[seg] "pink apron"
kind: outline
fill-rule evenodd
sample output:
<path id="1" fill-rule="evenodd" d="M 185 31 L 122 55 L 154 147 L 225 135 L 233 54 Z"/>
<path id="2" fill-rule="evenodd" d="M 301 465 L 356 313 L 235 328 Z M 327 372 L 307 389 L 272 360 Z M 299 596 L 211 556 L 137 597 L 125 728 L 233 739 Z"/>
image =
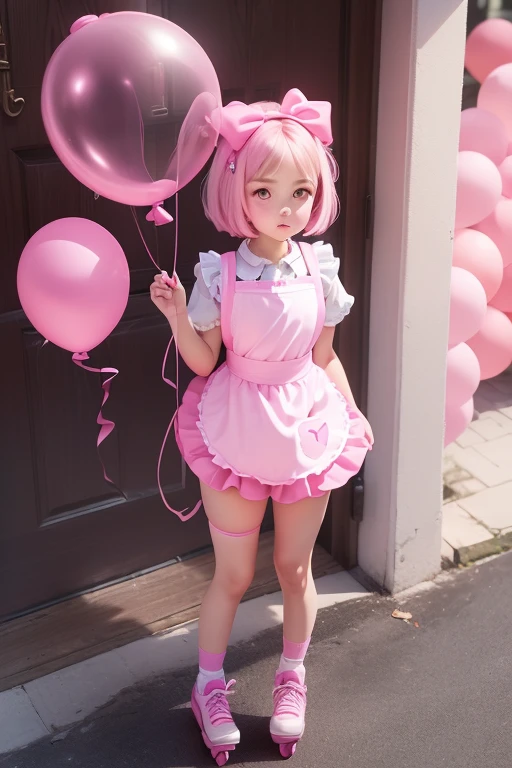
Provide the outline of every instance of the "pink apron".
<path id="1" fill-rule="evenodd" d="M 218 489 L 234 486 L 247 498 L 262 498 L 266 495 L 286 502 L 321 493 L 344 484 L 360 467 L 369 446 L 359 417 L 321 369 L 312 362 L 312 349 L 322 330 L 325 317 L 325 304 L 318 264 L 311 245 L 300 243 L 309 275 L 288 280 L 266 281 L 236 281 L 236 254 L 228 253 L 221 257 L 222 286 L 221 327 L 227 354 L 226 362 L 206 380 L 198 377 L 191 382 L 178 413 L 177 439 L 180 449 L 191 469 L 206 483 Z"/>

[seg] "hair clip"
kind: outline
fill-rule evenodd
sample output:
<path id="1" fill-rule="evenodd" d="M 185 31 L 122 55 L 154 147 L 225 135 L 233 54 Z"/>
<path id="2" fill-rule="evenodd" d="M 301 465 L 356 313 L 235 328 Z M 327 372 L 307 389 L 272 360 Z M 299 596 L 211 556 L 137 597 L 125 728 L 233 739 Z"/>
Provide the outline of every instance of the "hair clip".
<path id="1" fill-rule="evenodd" d="M 234 174 L 235 172 L 235 163 L 232 161 L 231 161 L 228 166 L 230 171 Z"/>

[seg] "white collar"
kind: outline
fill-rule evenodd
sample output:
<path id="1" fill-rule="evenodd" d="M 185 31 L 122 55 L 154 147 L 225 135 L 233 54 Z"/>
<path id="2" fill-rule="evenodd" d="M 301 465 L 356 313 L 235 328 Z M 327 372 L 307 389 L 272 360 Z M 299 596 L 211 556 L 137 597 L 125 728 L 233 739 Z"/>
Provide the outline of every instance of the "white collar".
<path id="1" fill-rule="evenodd" d="M 288 243 L 288 252 L 277 264 L 254 254 L 250 249 L 246 239 L 240 245 L 237 253 L 250 268 L 251 277 L 247 279 L 258 279 L 261 275 L 265 267 L 269 265 L 278 266 L 284 262 L 290 267 L 296 276 L 302 276 L 307 274 L 307 269 L 300 249 L 297 243 L 289 238 Z"/>

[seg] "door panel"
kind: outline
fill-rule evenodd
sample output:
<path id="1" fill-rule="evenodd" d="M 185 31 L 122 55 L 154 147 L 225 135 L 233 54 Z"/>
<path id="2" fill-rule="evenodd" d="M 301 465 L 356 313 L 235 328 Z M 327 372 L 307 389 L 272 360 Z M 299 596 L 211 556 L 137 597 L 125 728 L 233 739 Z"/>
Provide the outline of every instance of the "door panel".
<path id="1" fill-rule="evenodd" d="M 25 99 L 25 108 L 17 119 L 0 112 L 0 344 L 3 366 L 0 389 L 2 423 L 0 497 L 0 614 L 5 617 L 198 549 L 210 542 L 203 514 L 184 525 L 163 507 L 156 485 L 156 465 L 161 442 L 174 407 L 173 391 L 160 380 L 161 361 L 169 336 L 169 327 L 149 300 L 148 287 L 155 272 L 141 242 L 129 208 L 95 196 L 71 176 L 56 157 L 46 138 L 40 112 L 40 94 L 45 65 L 75 19 L 86 14 L 133 10 L 160 14 L 183 27 L 205 48 L 219 74 L 224 100 L 280 99 L 290 87 L 300 87 L 309 97 L 333 102 L 334 152 L 341 158 L 340 65 L 345 37 L 341 27 L 342 13 L 352 0 L 323 0 L 313 5 L 305 0 L 43 0 L 0 0 L 0 17 L 7 40 L 14 92 Z M 96 417 L 101 401 L 100 376 L 77 369 L 68 353 L 49 344 L 30 326 L 20 307 L 16 290 L 16 270 L 20 254 L 29 237 L 48 221 L 67 216 L 84 216 L 104 226 L 118 239 L 128 259 L 131 276 L 130 300 L 124 317 L 107 341 L 91 352 L 91 365 L 119 367 L 104 414 L 116 422 L 116 429 L 100 448 L 107 470 L 125 496 L 104 481 L 96 450 Z M 190 291 L 198 252 L 212 248 L 220 252 L 233 247 L 234 240 L 216 231 L 205 218 L 200 201 L 200 185 L 206 169 L 179 194 L 179 267 L 181 280 Z M 166 449 L 162 475 L 169 503 L 181 509 L 198 501 L 198 482 L 184 465 L 171 436 Z M 146 210 L 136 212 L 149 247 L 165 269 L 172 266 L 175 224 L 156 229 L 145 221 Z M 343 215 L 325 236 L 341 257 Z M 180 364 L 180 388 L 182 392 L 193 374 Z M 169 356 L 167 375 L 175 376 L 174 355 Z M 174 216 L 175 201 L 165 203 Z"/>

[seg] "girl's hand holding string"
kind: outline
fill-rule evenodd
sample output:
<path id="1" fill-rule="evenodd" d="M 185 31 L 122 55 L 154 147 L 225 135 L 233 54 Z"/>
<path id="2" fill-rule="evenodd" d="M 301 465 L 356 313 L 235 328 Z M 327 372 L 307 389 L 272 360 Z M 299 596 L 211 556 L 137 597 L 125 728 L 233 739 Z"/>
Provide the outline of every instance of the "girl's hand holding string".
<path id="1" fill-rule="evenodd" d="M 182 314 L 186 314 L 187 310 L 187 300 L 185 291 L 176 273 L 171 280 L 164 271 L 161 274 L 155 275 L 154 280 L 150 287 L 150 293 L 151 299 L 155 305 L 169 321 Z"/>

